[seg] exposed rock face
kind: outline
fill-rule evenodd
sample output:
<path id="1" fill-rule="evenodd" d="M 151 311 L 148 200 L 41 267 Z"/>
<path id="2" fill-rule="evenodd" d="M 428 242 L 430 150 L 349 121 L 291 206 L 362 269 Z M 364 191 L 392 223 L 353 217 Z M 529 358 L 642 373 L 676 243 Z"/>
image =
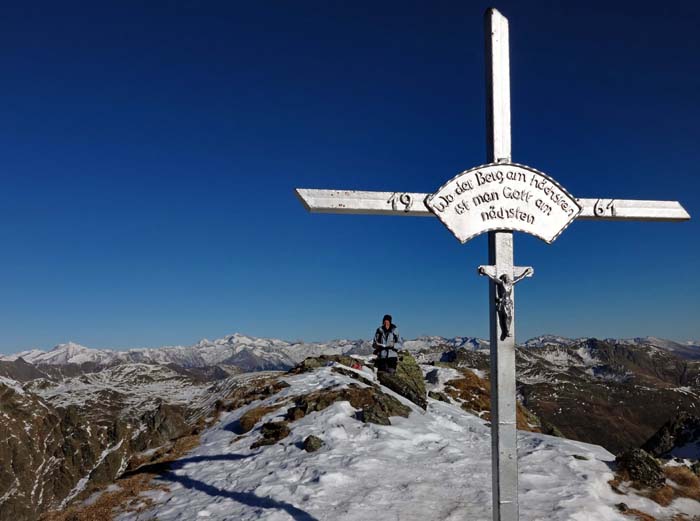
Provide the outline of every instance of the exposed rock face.
<path id="1" fill-rule="evenodd" d="M 645 451 L 641 449 L 633 449 L 624 453 L 616 458 L 616 462 L 618 465 L 619 471 L 627 473 L 630 479 L 639 484 L 645 486 L 655 488 L 661 487 L 665 482 L 665 477 L 661 466 L 655 458 Z"/>
<path id="2" fill-rule="evenodd" d="M 646 451 L 658 457 L 662 456 L 669 457 L 677 456 L 683 458 L 687 458 L 700 459 L 700 417 L 695 415 L 684 413 L 681 414 L 670 420 L 661 427 L 642 447 Z"/>
<path id="3" fill-rule="evenodd" d="M 424 409 L 427 407 L 426 390 L 422 371 L 412 356 L 406 352 L 400 353 L 396 372 L 392 374 L 387 372 L 378 372 L 378 379 L 380 383 L 397 393 L 415 403 Z"/>
<path id="4" fill-rule="evenodd" d="M 20 382 L 28 382 L 28 381 L 40 378 L 48 378 L 48 374 L 40 370 L 33 365 L 26 362 L 21 357 L 13 361 L 0 361 L 0 377 L 5 377 Z"/>
<path id="5" fill-rule="evenodd" d="M 12 519 L 16 521 L 36 520 L 43 511 L 57 508 L 90 488 L 111 482 L 126 469 L 131 458 L 139 452 L 162 445 L 191 432 L 195 425 L 187 419 L 193 415 L 183 402 L 186 397 L 195 397 L 202 389 L 168 369 L 126 365 L 114 369 L 57 382 L 40 379 L 23 385 L 6 378 L 0 378 L 0 453 L 0 519 Z M 180 404 L 172 390 L 186 387 Z"/>
<path id="6" fill-rule="evenodd" d="M 13 519 L 24 520 L 35 519 L 39 513 L 68 492 L 71 484 L 65 485 L 62 477 L 66 471 L 59 465 L 57 467 L 52 458 L 57 456 L 63 459 L 63 454 L 71 452 L 61 431 L 61 417 L 53 408 L 38 397 L 22 390 L 18 383 L 7 380 L 0 380 L 0 459 L 0 499 L 0 519 Z M 81 453 L 72 455 L 73 459 L 81 457 Z"/>

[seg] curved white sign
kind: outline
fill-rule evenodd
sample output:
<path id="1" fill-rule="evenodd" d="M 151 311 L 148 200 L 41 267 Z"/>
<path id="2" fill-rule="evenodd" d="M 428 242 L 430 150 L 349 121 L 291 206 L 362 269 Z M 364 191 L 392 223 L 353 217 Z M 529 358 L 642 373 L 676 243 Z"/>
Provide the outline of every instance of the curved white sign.
<path id="1" fill-rule="evenodd" d="M 425 204 L 463 244 L 483 232 L 501 230 L 521 231 L 535 236 L 551 244 L 577 216 L 583 208 L 561 185 L 545 174 L 527 166 L 509 163 L 492 163 L 464 171 L 446 183 L 436 192 L 426 198 Z"/>

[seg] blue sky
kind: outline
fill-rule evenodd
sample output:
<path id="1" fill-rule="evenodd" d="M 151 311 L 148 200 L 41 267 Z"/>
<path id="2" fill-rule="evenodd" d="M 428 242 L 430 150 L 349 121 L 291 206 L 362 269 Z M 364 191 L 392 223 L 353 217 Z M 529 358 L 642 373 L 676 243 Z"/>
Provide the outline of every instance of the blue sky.
<path id="1" fill-rule="evenodd" d="M 483 2 L 301 2 L 183 2 L 5 3 L 0 10 L 0 353 L 72 340 L 93 347 L 131 347 L 189 343 L 238 331 L 251 335 L 311 340 L 369 337 L 385 312 L 392 313 L 406 337 L 424 334 L 488 336 L 487 283 L 475 271 L 487 259 L 485 236 L 461 246 L 436 219 L 306 214 L 292 193 L 295 187 L 342 188 L 431 192 L 458 172 L 485 162 Z M 535 266 L 536 274 L 517 288 L 517 333 L 520 340 L 542 333 L 597 337 L 654 335 L 674 339 L 700 338 L 698 121 L 700 82 L 700 8 L 697 3 L 505 2 L 496 5 L 510 20 L 514 160 L 547 172 L 577 197 L 679 199 L 696 220 L 682 224 L 575 222 L 552 246 L 519 234 L 514 245 L 517 264 Z"/>

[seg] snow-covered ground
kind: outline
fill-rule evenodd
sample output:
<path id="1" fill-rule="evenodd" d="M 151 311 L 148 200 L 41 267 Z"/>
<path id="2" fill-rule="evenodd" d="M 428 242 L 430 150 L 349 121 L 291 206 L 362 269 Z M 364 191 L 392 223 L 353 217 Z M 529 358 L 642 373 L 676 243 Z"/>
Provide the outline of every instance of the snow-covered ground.
<path id="1" fill-rule="evenodd" d="M 121 513 L 116 519 L 126 521 L 157 519 L 161 521 L 222 520 L 370 521 L 375 520 L 425 521 L 491 520 L 490 467 L 490 432 L 487 423 L 453 405 L 431 400 L 426 412 L 400 397 L 413 410 L 408 418 L 393 417 L 391 427 L 360 423 L 348 402 L 339 402 L 290 424 L 292 434 L 274 445 L 251 450 L 250 444 L 259 437 L 257 428 L 241 438 L 230 428 L 246 410 L 321 389 L 358 382 L 324 367 L 318 371 L 284 378 L 291 386 L 265 400 L 222 415 L 219 422 L 201 435 L 201 445 L 172 466 L 156 480 L 169 488 L 144 493 L 155 503 L 141 512 Z M 679 499 L 666 509 L 640 496 L 615 494 L 607 482 L 614 477 L 607 464 L 615 458 L 599 446 L 521 431 L 518 436 L 520 473 L 520 519 L 524 521 L 630 521 L 614 507 L 621 502 L 663 519 L 678 511 L 700 516 L 700 503 Z M 304 439 L 313 433 L 326 443 L 318 452 L 307 453 L 300 447 Z M 261 422 L 282 418 L 289 403 L 264 417 Z"/>

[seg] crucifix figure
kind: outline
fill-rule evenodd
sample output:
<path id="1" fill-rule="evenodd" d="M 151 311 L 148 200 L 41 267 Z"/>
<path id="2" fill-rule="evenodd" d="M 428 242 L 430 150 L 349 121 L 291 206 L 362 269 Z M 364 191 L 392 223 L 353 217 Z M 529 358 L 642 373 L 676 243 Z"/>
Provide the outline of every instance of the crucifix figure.
<path id="1" fill-rule="evenodd" d="M 486 276 L 496 284 L 497 294 L 495 302 L 495 308 L 498 315 L 501 329 L 501 340 L 505 340 L 508 337 L 512 336 L 511 327 L 514 311 L 513 290 L 515 285 L 526 277 L 530 277 L 534 274 L 534 270 L 530 267 L 525 268 L 515 267 L 513 271 L 520 272 L 512 278 L 507 272 L 498 277 L 496 276 L 494 267 L 490 266 L 479 266 L 478 273 Z"/>
<path id="2" fill-rule="evenodd" d="M 515 350 L 515 314 L 514 285 L 534 273 L 531 268 L 513 266 L 513 231 L 532 234 L 550 244 L 575 220 L 602 220 L 685 221 L 691 217 L 677 201 L 664 201 L 574 198 L 554 179 L 533 168 L 511 162 L 509 52 L 508 20 L 495 9 L 488 9 L 485 14 L 487 117 L 487 164 L 464 171 L 447 182 L 434 193 L 384 192 L 318 189 L 296 189 L 296 195 L 308 211 L 320 213 L 368 214 L 436 217 L 463 243 L 482 233 L 488 233 L 488 264 L 479 268 L 479 273 L 489 278 L 492 471 L 492 497 L 493 521 L 518 521 Z"/>

